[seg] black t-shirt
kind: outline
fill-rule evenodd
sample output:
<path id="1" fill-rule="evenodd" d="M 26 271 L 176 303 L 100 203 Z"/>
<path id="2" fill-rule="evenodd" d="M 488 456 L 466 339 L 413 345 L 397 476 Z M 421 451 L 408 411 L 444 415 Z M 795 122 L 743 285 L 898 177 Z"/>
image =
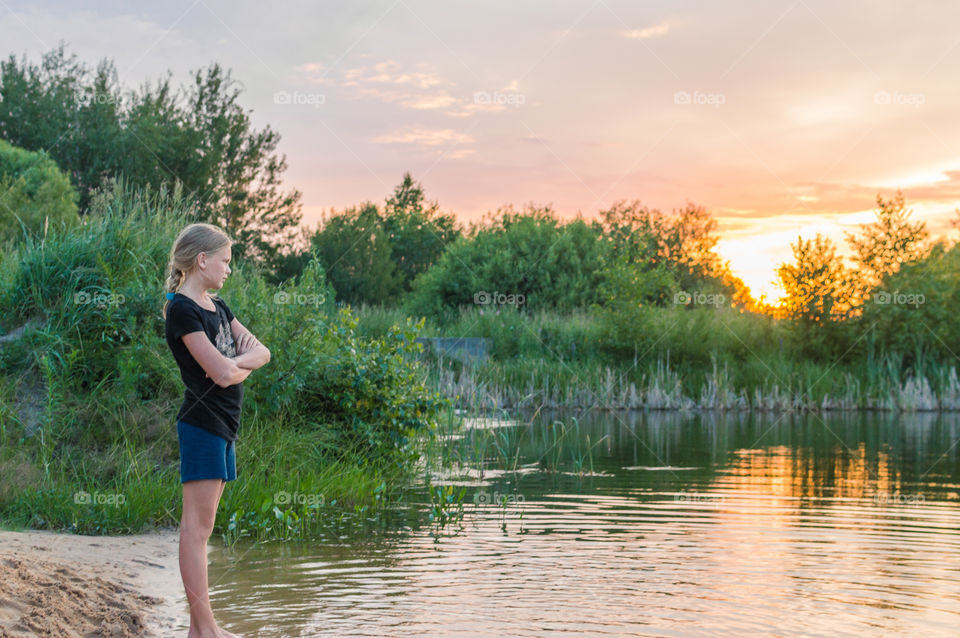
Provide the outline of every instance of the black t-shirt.
<path id="1" fill-rule="evenodd" d="M 213 297 L 217 311 L 211 311 L 202 307 L 185 295 L 177 293 L 167 306 L 165 329 L 166 340 L 179 367 L 185 387 L 184 401 L 177 415 L 177 419 L 220 436 L 229 441 L 236 441 L 239 428 L 243 388 L 242 382 L 223 388 L 207 377 L 204 370 L 188 350 L 181 337 L 192 332 L 203 331 L 218 350 L 226 357 L 232 357 L 236 354 L 231 325 L 234 316 L 223 300 L 218 297 Z"/>

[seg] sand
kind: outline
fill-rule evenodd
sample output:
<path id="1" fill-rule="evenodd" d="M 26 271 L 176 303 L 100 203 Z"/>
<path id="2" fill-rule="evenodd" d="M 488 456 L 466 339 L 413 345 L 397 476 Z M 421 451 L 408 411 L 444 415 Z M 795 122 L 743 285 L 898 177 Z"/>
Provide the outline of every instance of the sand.
<path id="1" fill-rule="evenodd" d="M 139 636 L 160 637 L 186 635 L 182 622 L 189 617 L 178 566 L 178 532 L 171 531 L 124 537 L 85 536 L 39 531 L 16 532 L 0 530 L 0 638 L 42 637 L 87 638 L 99 637 L 120 638 Z"/>

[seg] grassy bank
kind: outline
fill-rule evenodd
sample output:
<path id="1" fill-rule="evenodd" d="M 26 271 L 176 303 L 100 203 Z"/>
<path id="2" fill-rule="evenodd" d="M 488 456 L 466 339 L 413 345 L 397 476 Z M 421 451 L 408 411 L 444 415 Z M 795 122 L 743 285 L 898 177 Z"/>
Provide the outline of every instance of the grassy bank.
<path id="1" fill-rule="evenodd" d="M 181 501 L 177 450 L 168 443 L 176 443 L 176 431 L 171 428 L 150 443 L 126 440 L 115 441 L 109 448 L 91 449 L 80 446 L 57 446 L 56 451 L 44 450 L 47 441 L 56 439 L 56 433 L 26 440 L 7 438 L 19 434 L 8 427 L 1 446 L 18 452 L 4 459 L 2 481 L 3 525 L 21 528 L 49 529 L 88 534 L 138 533 L 152 527 L 179 526 Z M 339 533 L 341 526 L 359 526 L 365 529 L 382 523 L 383 505 L 395 501 L 400 478 L 376 466 L 362 467 L 345 459 L 333 459 L 319 453 L 316 437 L 279 428 L 274 424 L 258 419 L 244 425 L 241 442 L 237 446 L 239 479 L 226 487 L 217 517 L 217 529 L 229 543 L 241 538 L 266 539 L 309 538 Z"/>

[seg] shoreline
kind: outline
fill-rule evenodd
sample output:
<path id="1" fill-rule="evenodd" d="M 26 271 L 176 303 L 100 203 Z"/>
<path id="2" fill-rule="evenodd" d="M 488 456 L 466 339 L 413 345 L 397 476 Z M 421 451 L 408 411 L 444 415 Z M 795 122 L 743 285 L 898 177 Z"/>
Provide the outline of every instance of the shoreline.
<path id="1" fill-rule="evenodd" d="M 99 635 L 123 638 L 138 636 L 162 637 L 187 633 L 184 624 L 189 615 L 178 566 L 178 530 L 170 529 L 130 536 L 88 536 L 37 530 L 16 531 L 0 529 L 0 638 L 31 638 L 37 636 L 74 636 Z"/>

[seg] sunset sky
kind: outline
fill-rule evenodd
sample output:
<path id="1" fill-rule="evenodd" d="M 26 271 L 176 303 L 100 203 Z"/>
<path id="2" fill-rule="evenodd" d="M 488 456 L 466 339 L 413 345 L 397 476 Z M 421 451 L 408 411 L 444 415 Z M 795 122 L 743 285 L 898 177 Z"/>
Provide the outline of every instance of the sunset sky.
<path id="1" fill-rule="evenodd" d="M 668 212 L 689 202 L 704 206 L 720 221 L 718 250 L 755 293 L 775 297 L 774 268 L 790 256 L 789 242 L 823 232 L 842 244 L 843 232 L 871 220 L 877 194 L 889 197 L 900 187 L 916 218 L 924 219 L 935 237 L 953 232 L 949 225 L 960 202 L 960 31 L 960 5 L 953 3 L 829 2 L 527 2 L 279 2 L 60 3 L 0 1 L 0 53 L 35 60 L 62 40 L 91 67 L 102 57 L 114 58 L 122 84 L 132 87 L 171 71 L 177 83 L 214 60 L 231 69 L 256 126 L 277 129 L 288 161 L 287 184 L 303 193 L 305 220 L 312 226 L 323 211 L 385 198 L 407 170 L 422 184 L 429 198 L 467 223 L 503 205 L 550 204 L 561 217 L 589 216 L 619 200 L 634 200 Z"/>

